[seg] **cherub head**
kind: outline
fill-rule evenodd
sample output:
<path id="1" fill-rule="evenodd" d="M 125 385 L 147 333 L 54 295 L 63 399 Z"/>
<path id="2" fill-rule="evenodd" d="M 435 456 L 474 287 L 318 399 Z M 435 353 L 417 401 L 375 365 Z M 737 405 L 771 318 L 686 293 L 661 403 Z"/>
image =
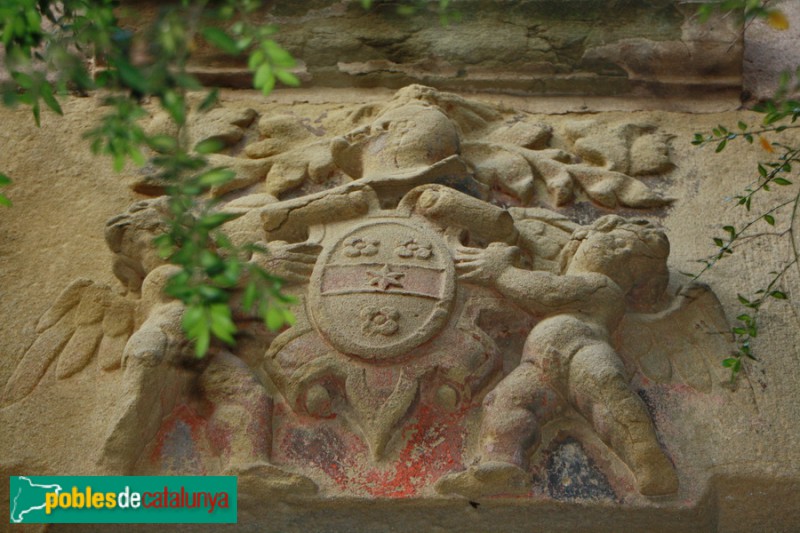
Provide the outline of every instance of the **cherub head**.
<path id="1" fill-rule="evenodd" d="M 590 225 L 575 230 L 570 240 L 561 252 L 560 262 L 563 274 L 598 273 L 605 275 L 611 279 L 626 293 L 629 304 L 635 307 L 646 307 L 655 303 L 663 295 L 669 280 L 667 263 L 670 247 L 669 242 L 663 230 L 646 220 L 636 219 L 627 219 L 614 215 L 608 215 L 598 219 Z"/>
<path id="2" fill-rule="evenodd" d="M 132 204 L 125 213 L 114 217 L 106 223 L 105 238 L 108 246 L 115 255 L 113 263 L 113 273 L 130 290 L 139 291 L 145 277 L 156 268 L 164 264 L 164 260 L 159 256 L 153 242 L 156 236 L 166 231 L 165 216 L 168 212 L 167 197 L 154 198 Z"/>

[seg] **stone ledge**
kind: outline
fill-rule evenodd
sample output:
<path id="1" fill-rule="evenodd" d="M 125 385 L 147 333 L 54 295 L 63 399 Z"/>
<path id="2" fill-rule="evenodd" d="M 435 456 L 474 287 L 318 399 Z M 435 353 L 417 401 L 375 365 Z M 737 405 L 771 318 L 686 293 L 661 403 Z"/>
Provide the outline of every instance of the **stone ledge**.
<path id="1" fill-rule="evenodd" d="M 731 17 L 716 19 L 701 25 L 696 22 L 694 3 L 683 0 L 664 0 L 608 2 L 596 0 L 525 0 L 509 2 L 456 1 L 451 4 L 462 20 L 443 26 L 433 12 L 402 16 L 396 14 L 397 1 L 376 2 L 371 12 L 361 9 L 359 2 L 339 0 L 272 5 L 254 14 L 256 23 L 276 24 L 280 30 L 276 39 L 302 62 L 296 71 L 305 87 L 385 87 L 395 89 L 416 82 L 444 90 L 481 91 L 520 95 L 621 96 L 656 97 L 739 96 L 742 77 L 742 28 Z M 226 56 L 204 44 L 199 44 L 192 67 L 206 82 L 229 87 L 249 87 L 250 79 L 243 59 Z M 135 28 L 152 19 L 162 2 L 136 1 L 136 12 L 121 10 L 123 24 Z"/>
<path id="2" fill-rule="evenodd" d="M 305 531 L 347 532 L 355 530 L 366 532 L 423 531 L 452 531 L 477 532 L 501 530 L 508 533 L 538 531 L 554 533 L 584 531 L 596 533 L 610 532 L 691 533 L 702 531 L 724 531 L 728 533 L 759 531 L 788 531 L 785 527 L 793 520 L 800 521 L 800 494 L 797 479 L 775 479 L 719 476 L 697 506 L 664 505 L 657 502 L 637 508 L 621 508 L 606 504 L 582 502 L 578 507 L 568 502 L 520 502 L 510 498 L 493 498 L 470 503 L 467 499 L 378 500 L 340 499 L 323 501 L 310 499 L 287 502 L 263 499 L 251 506 L 240 500 L 239 523 L 234 526 L 226 526 L 226 530 L 240 532 L 278 532 L 285 533 Z M 107 531 L 107 525 L 75 524 L 55 524 L 47 530 L 56 533 Z M 175 525 L 169 527 L 174 531 L 219 531 L 220 525 Z M 115 532 L 122 533 L 149 530 L 147 525 L 115 525 Z M 776 512 L 776 504 L 779 500 L 787 513 Z"/>

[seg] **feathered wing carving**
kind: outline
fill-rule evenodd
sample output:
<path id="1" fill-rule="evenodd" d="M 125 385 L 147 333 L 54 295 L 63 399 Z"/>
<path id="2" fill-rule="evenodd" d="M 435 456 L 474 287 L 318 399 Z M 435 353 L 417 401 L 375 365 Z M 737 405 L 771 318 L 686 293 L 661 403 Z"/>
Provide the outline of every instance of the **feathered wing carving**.
<path id="1" fill-rule="evenodd" d="M 680 381 L 700 392 L 710 392 L 715 384 L 723 380 L 721 362 L 733 349 L 733 338 L 721 305 L 712 291 L 706 285 L 691 283 L 680 289 L 667 309 L 657 313 L 631 313 L 626 315 L 618 330 L 619 351 L 627 360 L 636 362 L 645 376 L 657 382 Z"/>
<path id="2" fill-rule="evenodd" d="M 37 338 L 27 350 L 5 387 L 2 404 L 16 403 L 31 393 L 40 382 L 55 361 L 57 379 L 66 379 L 84 369 L 95 357 L 99 357 L 99 364 L 105 370 L 112 370 L 119 367 L 124 348 L 134 329 L 134 319 L 139 300 L 127 299 L 117 294 L 108 286 L 82 278 L 74 281 L 61 293 L 53 304 L 41 317 L 36 328 Z"/>

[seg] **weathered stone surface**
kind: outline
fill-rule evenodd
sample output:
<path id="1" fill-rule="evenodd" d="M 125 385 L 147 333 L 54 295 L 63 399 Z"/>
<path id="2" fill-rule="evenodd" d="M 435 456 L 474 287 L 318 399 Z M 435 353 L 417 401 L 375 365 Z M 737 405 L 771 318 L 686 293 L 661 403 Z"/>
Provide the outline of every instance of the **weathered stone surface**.
<path id="1" fill-rule="evenodd" d="M 387 87 L 396 89 L 414 82 L 442 89 L 544 95 L 598 95 L 665 96 L 713 94 L 738 96 L 741 89 L 742 61 L 741 29 L 734 17 L 716 18 L 703 26 L 695 23 L 695 2 L 663 0 L 609 2 L 598 0 L 526 0 L 514 2 L 451 1 L 448 13 L 459 18 L 457 23 L 440 24 L 437 1 L 423 2 L 414 15 L 398 15 L 396 2 L 375 2 L 372 10 L 366 12 L 357 1 L 331 0 L 322 2 L 294 4 L 275 3 L 252 15 L 258 23 L 276 23 L 280 29 L 276 39 L 303 62 L 297 71 L 306 87 Z M 250 85 L 243 61 L 225 57 L 199 42 L 195 62 L 196 71 L 215 84 L 246 87 Z M 152 15 L 161 3 L 145 1 L 131 8 L 124 20 L 134 28 Z"/>
<path id="2" fill-rule="evenodd" d="M 64 125 L 40 131 L 21 125 L 18 144 L 2 133 L 16 211 L 1 211 L 0 265 L 4 273 L 2 312 L 4 406 L 0 410 L 0 454 L 4 474 L 179 473 L 234 473 L 240 475 L 241 530 L 493 530 L 604 531 L 791 530 L 798 521 L 797 382 L 797 323 L 791 307 L 766 306 L 757 348 L 763 355 L 732 390 L 719 361 L 731 347 L 726 317 L 737 314 L 736 294 L 757 285 L 773 267 L 763 259 L 723 263 L 705 279 L 714 290 L 692 284 L 680 274 L 707 253 L 708 232 L 740 215 L 721 199 L 750 182 L 749 169 L 761 154 L 738 151 L 723 159 L 689 145 L 691 132 L 754 117 L 745 113 L 688 116 L 663 112 L 571 116 L 537 115 L 412 85 L 393 95 L 360 93 L 350 102 L 268 102 L 249 94 L 225 93 L 219 117 L 237 117 L 244 108 L 258 112 L 224 157 L 265 167 L 286 154 L 302 169 L 327 149 L 333 164 L 328 175 L 306 173 L 290 187 L 272 192 L 267 174 L 238 181 L 236 190 L 218 192 L 228 210 L 247 213 L 231 224 L 236 238 L 268 242 L 274 253 L 261 261 L 290 281 L 298 323 L 276 336 L 253 324 L 232 353 L 218 346 L 207 363 L 184 366 L 178 307 L 159 293 L 169 271 L 146 244 L 158 225 L 159 202 L 130 192 L 143 176 L 114 177 L 80 146 L 79 132 L 94 99 L 70 100 Z M 282 140 L 273 153 L 246 148 L 274 136 Z M 99 344 L 66 340 L 82 333 L 91 341 L 98 325 L 104 332 Z M 94 175 L 93 187 L 110 194 L 99 199 L 78 175 Z M 225 118 L 203 132 L 227 131 L 233 119 Z M 66 159 L 49 162 L 56 145 Z M 798 286 L 796 272 L 789 273 L 788 290 Z M 56 531 L 94 530 L 61 525 Z M 296 123 L 317 131 L 305 136 Z M 16 112 L 2 112 L 24 125 Z"/>
<path id="3" fill-rule="evenodd" d="M 748 102 L 754 102 L 772 98 L 780 86 L 780 79 L 784 72 L 795 73 L 800 63 L 800 50 L 795 44 L 800 38 L 800 4 L 787 0 L 782 0 L 773 4 L 786 15 L 789 25 L 788 29 L 779 31 L 761 19 L 753 20 L 745 29 L 746 46 L 744 50 L 743 80 L 744 90 L 742 99 Z"/>

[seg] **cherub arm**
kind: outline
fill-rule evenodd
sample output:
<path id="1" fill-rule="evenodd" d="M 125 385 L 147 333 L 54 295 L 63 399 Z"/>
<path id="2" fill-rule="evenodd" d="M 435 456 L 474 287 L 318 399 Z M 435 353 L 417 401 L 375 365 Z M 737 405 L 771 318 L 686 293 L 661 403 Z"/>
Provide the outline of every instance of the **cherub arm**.
<path id="1" fill-rule="evenodd" d="M 295 243 L 287 243 L 283 241 L 274 241 L 263 247 L 269 251 L 265 254 L 254 254 L 251 261 L 272 274 L 283 279 L 289 284 L 303 284 L 308 282 L 321 249 L 319 245 L 307 242 Z"/>
<path id="2" fill-rule="evenodd" d="M 456 250 L 455 259 L 456 268 L 461 280 L 492 287 L 524 309 L 536 315 L 551 315 L 555 313 L 562 313 L 588 311 L 600 294 L 606 299 L 616 299 L 613 284 L 606 276 L 589 273 L 578 275 L 557 275 L 549 272 L 526 270 L 512 266 L 519 251 L 518 248 L 500 243 L 492 243 L 485 249 L 460 247 Z"/>

